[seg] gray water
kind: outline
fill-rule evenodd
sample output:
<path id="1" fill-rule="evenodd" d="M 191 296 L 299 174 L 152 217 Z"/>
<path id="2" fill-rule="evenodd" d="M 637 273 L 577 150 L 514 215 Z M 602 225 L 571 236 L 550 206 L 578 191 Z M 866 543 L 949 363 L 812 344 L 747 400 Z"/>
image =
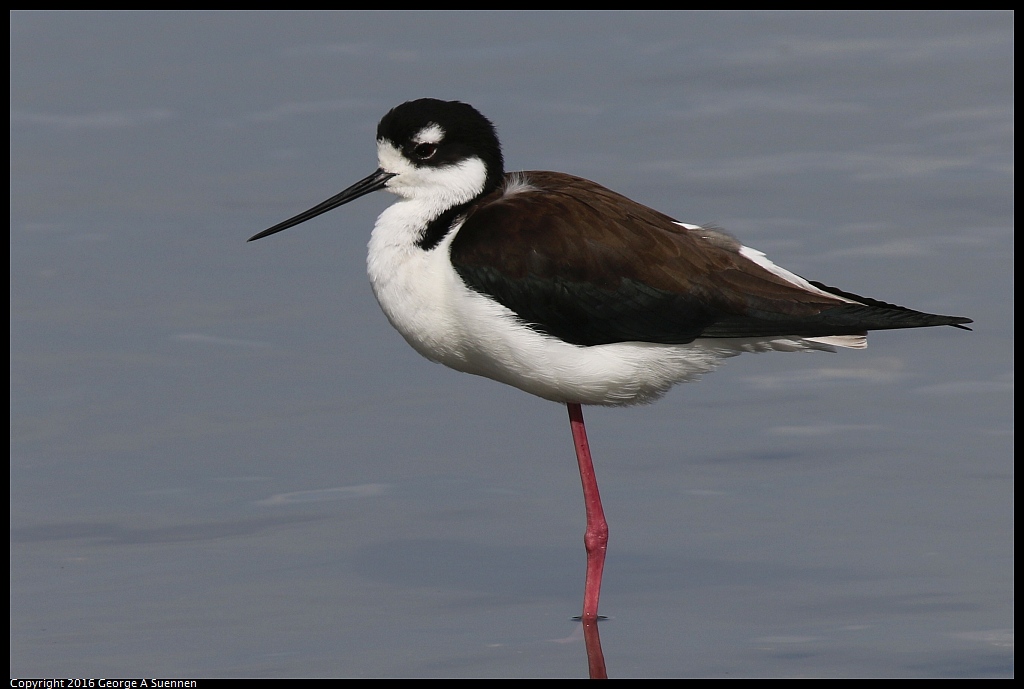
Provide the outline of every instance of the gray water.
<path id="1" fill-rule="evenodd" d="M 851 291 L 923 310 L 975 318 L 974 333 L 949 328 L 877 333 L 863 352 L 746 355 L 647 408 L 586 410 L 611 533 L 600 627 L 610 676 L 887 676 L 1004 677 L 1013 675 L 1013 13 L 874 14 L 714 13 L 12 13 L 11 20 L 11 670 L 12 676 L 579 677 L 587 665 L 578 623 L 584 570 L 582 501 L 565 409 L 489 381 L 449 371 L 417 357 L 381 315 L 364 278 L 365 245 L 375 217 L 391 200 L 382 192 L 255 245 L 243 240 L 337 192 L 375 169 L 375 123 L 392 105 L 423 96 L 467 100 L 497 123 L 510 169 L 554 169 L 593 179 L 685 222 L 716 223 L 796 273 Z"/>

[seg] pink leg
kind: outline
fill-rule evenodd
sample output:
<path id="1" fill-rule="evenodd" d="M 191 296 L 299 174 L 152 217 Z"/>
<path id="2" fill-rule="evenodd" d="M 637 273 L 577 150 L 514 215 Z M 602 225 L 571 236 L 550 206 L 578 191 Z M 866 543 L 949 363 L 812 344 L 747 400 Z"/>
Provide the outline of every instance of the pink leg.
<path id="1" fill-rule="evenodd" d="M 584 541 L 587 553 L 587 567 L 582 621 L 596 622 L 598 618 L 598 607 L 608 536 L 608 528 L 600 498 L 597 482 L 585 429 L 581 406 L 577 403 L 568 403 L 567 407 L 580 471 L 586 508 L 587 524 Z"/>

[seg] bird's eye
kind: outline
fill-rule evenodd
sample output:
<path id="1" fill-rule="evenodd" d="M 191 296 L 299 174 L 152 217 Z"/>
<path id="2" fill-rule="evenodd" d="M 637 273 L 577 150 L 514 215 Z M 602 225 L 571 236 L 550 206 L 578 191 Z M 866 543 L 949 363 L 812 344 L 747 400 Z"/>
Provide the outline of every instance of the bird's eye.
<path id="1" fill-rule="evenodd" d="M 413 153 L 419 160 L 427 160 L 433 157 L 437 150 L 437 145 L 432 143 L 419 143 L 413 149 Z"/>

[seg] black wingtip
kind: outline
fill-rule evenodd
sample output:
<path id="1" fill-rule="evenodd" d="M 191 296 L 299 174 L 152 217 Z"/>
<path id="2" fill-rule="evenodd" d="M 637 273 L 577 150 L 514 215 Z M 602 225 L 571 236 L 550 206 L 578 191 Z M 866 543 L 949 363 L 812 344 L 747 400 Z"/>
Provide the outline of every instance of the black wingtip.
<path id="1" fill-rule="evenodd" d="M 969 318 L 925 313 L 879 300 L 865 297 L 830 286 L 820 282 L 811 280 L 811 284 L 829 293 L 857 302 L 866 306 L 874 307 L 895 312 L 902 312 L 907 315 L 920 317 L 917 322 L 908 321 L 901 325 L 893 325 L 892 328 L 927 327 L 933 327 L 947 325 L 969 331 L 974 331 L 965 325 L 974 321 Z M 868 329 L 885 329 L 876 327 Z"/>

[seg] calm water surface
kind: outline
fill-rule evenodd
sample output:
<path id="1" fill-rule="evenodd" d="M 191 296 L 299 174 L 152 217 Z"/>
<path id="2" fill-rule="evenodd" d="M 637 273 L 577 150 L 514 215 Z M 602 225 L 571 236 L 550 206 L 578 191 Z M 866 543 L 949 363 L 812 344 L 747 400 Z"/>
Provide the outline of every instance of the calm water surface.
<path id="1" fill-rule="evenodd" d="M 1011 676 L 1013 672 L 1013 14 L 13 13 L 11 20 L 11 676 L 585 676 L 587 664 L 577 623 L 583 584 L 583 507 L 564 408 L 423 361 L 388 327 L 365 282 L 365 243 L 387 195 L 374 195 L 277 237 L 246 246 L 245 238 L 329 196 L 373 170 L 375 122 L 393 105 L 418 96 L 471 102 L 497 123 L 510 169 L 554 169 L 588 177 L 687 222 L 718 224 L 805 277 L 918 309 L 973 317 L 976 329 L 877 333 L 864 353 L 744 356 L 649 408 L 587 411 L 611 533 L 600 628 L 611 676 Z"/>

